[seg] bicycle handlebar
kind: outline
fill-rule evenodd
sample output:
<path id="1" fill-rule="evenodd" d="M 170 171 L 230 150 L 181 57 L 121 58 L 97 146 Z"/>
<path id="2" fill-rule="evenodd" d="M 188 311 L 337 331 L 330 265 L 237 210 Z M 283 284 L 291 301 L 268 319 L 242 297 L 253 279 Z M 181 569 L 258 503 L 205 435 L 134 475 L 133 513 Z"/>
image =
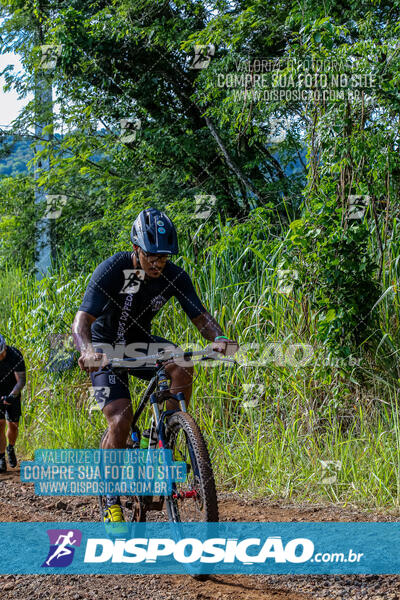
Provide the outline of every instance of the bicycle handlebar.
<path id="1" fill-rule="evenodd" d="M 220 362 L 228 362 L 237 364 L 235 359 L 224 358 L 226 357 L 218 352 L 207 350 L 201 350 L 199 351 L 187 351 L 174 353 L 172 352 L 161 352 L 153 355 L 145 356 L 146 355 L 136 358 L 132 357 L 112 359 L 106 366 L 109 367 L 126 367 L 126 363 L 129 362 L 146 361 L 153 360 L 157 362 L 162 363 L 178 358 L 190 359 L 196 356 L 202 356 L 199 362 L 205 360 L 217 360 Z"/>

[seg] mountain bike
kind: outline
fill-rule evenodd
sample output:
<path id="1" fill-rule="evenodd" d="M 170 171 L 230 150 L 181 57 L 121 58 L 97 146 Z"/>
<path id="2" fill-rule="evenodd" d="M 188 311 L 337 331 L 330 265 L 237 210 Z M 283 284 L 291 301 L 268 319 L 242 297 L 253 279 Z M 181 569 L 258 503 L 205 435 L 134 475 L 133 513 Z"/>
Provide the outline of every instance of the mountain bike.
<path id="1" fill-rule="evenodd" d="M 213 471 L 206 443 L 199 427 L 192 416 L 188 414 L 183 393 L 171 394 L 165 370 L 165 363 L 180 357 L 185 361 L 190 361 L 194 358 L 200 358 L 194 362 L 213 360 L 236 363 L 234 359 L 229 359 L 209 350 L 202 351 L 174 352 L 163 352 L 147 357 L 148 361 L 155 361 L 155 375 L 150 381 L 134 414 L 131 426 L 131 440 L 135 439 L 137 449 L 141 434 L 136 424 L 148 404 L 152 411 L 149 441 L 149 449 L 162 449 L 171 450 L 173 461 L 183 461 L 186 465 L 186 480 L 182 482 L 172 482 L 172 492 L 164 496 L 127 496 L 119 498 L 126 517 L 128 521 L 146 522 L 146 513 L 151 510 L 162 511 L 165 503 L 169 521 L 175 522 L 190 522 L 195 521 L 218 522 L 218 502 Z M 114 371 L 133 370 L 135 362 L 143 359 L 125 358 L 123 359 L 113 359 L 110 364 Z M 167 411 L 163 406 L 170 399 L 175 400 L 181 408 Z M 105 509 L 105 496 L 99 496 L 100 513 L 103 520 Z M 134 445 L 130 442 L 127 447 L 135 451 Z M 100 446 L 107 433 L 107 429 L 103 435 Z"/>

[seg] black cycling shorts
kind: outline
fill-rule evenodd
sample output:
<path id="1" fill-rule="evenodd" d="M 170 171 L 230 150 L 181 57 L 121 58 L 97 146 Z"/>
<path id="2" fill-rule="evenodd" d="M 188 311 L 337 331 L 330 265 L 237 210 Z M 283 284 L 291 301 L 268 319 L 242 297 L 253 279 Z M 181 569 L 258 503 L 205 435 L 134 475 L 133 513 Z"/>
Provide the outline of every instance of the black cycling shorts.
<path id="1" fill-rule="evenodd" d="M 12 401 L 10 405 L 4 405 L 0 406 L 0 421 L 5 419 L 9 422 L 18 423 L 20 419 L 21 415 L 21 398 L 17 397 Z"/>
<path id="2" fill-rule="evenodd" d="M 129 375 L 148 381 L 155 375 L 156 371 L 155 366 L 147 366 L 143 365 L 144 360 L 141 365 L 128 371 L 108 368 L 101 368 L 96 371 L 90 373 L 94 397 L 101 409 L 118 398 L 130 398 L 128 374 Z M 177 347 L 176 345 L 162 337 L 153 335 L 150 350 L 151 355 L 155 354 L 159 351 L 165 349 L 167 345 Z M 101 346 L 100 342 L 93 342 L 94 346 Z"/>

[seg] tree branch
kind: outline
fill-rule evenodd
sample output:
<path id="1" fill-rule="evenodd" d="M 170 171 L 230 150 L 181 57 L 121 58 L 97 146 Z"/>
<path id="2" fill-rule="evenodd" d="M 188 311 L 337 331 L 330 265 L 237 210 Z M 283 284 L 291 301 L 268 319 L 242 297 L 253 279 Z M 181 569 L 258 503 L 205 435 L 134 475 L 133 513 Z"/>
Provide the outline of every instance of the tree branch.
<path id="1" fill-rule="evenodd" d="M 256 197 L 260 204 L 262 204 L 262 198 L 254 187 L 252 183 L 230 156 L 226 148 L 209 117 L 206 116 L 205 119 L 207 125 L 212 135 L 220 149 L 229 167 L 235 174 L 245 187 Z"/>

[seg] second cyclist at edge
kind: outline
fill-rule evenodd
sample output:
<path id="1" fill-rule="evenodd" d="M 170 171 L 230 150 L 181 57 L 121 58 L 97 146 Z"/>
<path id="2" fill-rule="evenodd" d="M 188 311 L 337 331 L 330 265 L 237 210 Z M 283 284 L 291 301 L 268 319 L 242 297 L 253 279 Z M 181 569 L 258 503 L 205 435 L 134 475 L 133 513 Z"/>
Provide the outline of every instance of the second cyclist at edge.
<path id="1" fill-rule="evenodd" d="M 160 348 L 173 344 L 164 338 L 151 334 L 151 321 L 173 295 L 177 298 L 184 311 L 205 339 L 212 342 L 212 350 L 232 356 L 238 348 L 236 341 L 228 339 L 217 322 L 201 303 L 189 275 L 181 268 L 169 261 L 170 256 L 178 254 L 178 245 L 176 229 L 165 213 L 151 208 L 142 211 L 134 221 L 131 232 L 133 252 L 119 252 L 102 262 L 95 270 L 88 285 L 81 306 L 75 317 L 72 329 L 76 345 L 80 352 L 79 367 L 90 374 L 96 400 L 100 405 L 108 423 L 108 433 L 103 442 L 103 449 L 125 448 L 133 416 L 127 373 L 116 373 L 104 366 L 109 359 L 102 345 L 108 348 L 125 348 L 129 343 L 148 350 L 153 355 Z M 170 391 L 175 394 L 182 390 L 187 406 L 192 392 L 193 367 L 179 365 L 172 362 L 166 366 L 166 372 L 171 381 Z M 119 498 L 107 495 L 105 521 L 119 522 L 124 520 Z M 133 370 L 132 375 L 149 381 L 156 371 L 154 367 L 145 366 Z"/>

